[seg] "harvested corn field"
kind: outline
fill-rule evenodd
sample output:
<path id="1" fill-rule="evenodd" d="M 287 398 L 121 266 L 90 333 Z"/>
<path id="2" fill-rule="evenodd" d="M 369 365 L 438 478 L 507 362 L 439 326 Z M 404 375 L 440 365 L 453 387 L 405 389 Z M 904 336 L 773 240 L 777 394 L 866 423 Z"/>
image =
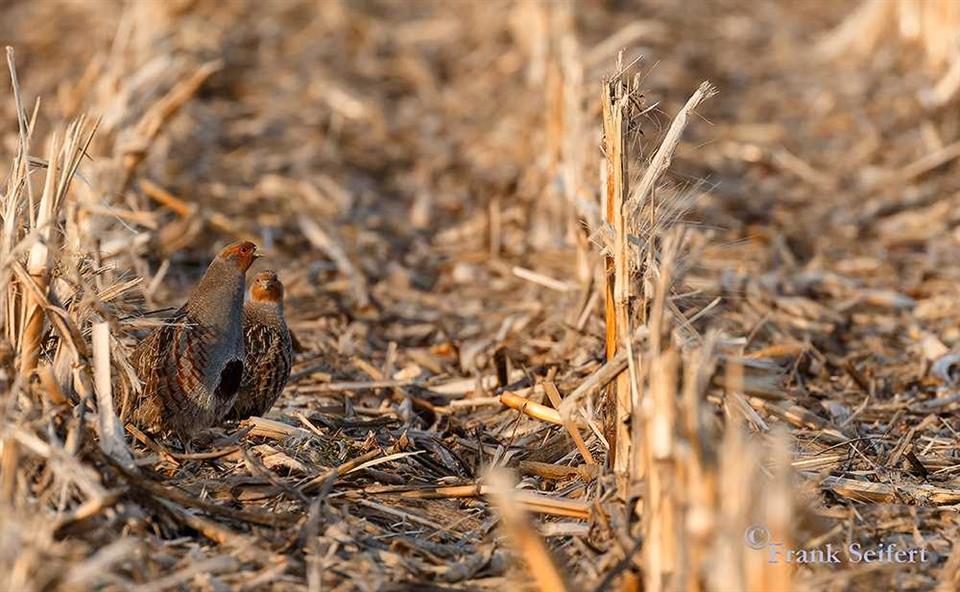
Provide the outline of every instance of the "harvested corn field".
<path id="1" fill-rule="evenodd" d="M 954 590 L 960 577 L 958 537 L 960 406 L 960 110 L 960 6 L 948 0 L 866 0 L 856 5 L 705 0 L 698 4 L 609 0 L 488 2 L 19 1 L 0 6 L 0 42 L 7 46 L 2 101 L 0 220 L 0 590 L 103 590 Z M 250 301 L 282 303 L 293 363 L 286 387 L 273 406 L 221 409 L 189 424 L 142 421 L 157 383 L 183 398 L 247 389 L 236 364 L 282 384 L 286 357 L 252 360 L 269 347 L 211 347 L 198 356 L 189 337 L 164 337 L 196 311 L 231 312 L 220 332 L 238 337 L 240 292 L 217 289 L 255 279 Z M 188 382 L 170 356 L 184 348 L 217 372 Z"/>

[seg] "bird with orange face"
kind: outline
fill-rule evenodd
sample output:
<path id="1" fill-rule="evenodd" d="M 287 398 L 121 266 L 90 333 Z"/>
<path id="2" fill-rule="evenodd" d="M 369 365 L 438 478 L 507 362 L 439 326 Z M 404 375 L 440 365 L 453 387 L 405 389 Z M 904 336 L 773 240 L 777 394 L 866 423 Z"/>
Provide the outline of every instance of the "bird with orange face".
<path id="1" fill-rule="evenodd" d="M 264 271 L 256 275 L 250 290 L 250 297 L 243 308 L 243 320 L 245 359 L 243 376 L 238 397 L 228 419 L 244 419 L 254 415 L 261 416 L 267 413 L 282 393 L 290 374 L 293 356 L 292 340 L 284 317 L 284 288 L 274 271 Z"/>
<path id="2" fill-rule="evenodd" d="M 132 409 L 132 420 L 136 424 L 155 433 L 174 432 L 185 445 L 201 430 L 215 425 L 232 409 L 239 391 L 244 372 L 244 344 L 242 324 L 242 314 L 247 271 L 257 257 L 256 247 L 252 242 L 242 241 L 227 246 L 215 258 L 184 304 L 167 323 L 153 331 L 133 352 L 132 361 L 142 383 L 142 390 Z"/>

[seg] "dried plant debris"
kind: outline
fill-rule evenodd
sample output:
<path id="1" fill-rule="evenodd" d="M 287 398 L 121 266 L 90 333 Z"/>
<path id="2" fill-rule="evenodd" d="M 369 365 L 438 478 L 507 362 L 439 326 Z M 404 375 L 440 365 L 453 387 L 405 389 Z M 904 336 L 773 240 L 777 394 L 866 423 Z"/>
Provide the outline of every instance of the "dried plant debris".
<path id="1" fill-rule="evenodd" d="M 0 109 L 4 175 L 0 194 L 0 588 L 43 590 L 794 590 L 955 589 L 960 569 L 957 534 L 960 293 L 956 173 L 960 136 L 954 104 L 960 65 L 946 40 L 959 13 L 949 0 L 865 2 L 859 7 L 709 0 L 693 10 L 681 3 L 579 2 L 183 2 L 10 2 L 0 23 L 8 74 Z M 253 241 L 264 255 L 247 276 L 273 269 L 282 282 L 293 363 L 286 389 L 268 412 L 199 429 L 190 444 L 124 421 L 143 390 L 132 352 L 179 308 L 218 250 L 235 241 Z"/>

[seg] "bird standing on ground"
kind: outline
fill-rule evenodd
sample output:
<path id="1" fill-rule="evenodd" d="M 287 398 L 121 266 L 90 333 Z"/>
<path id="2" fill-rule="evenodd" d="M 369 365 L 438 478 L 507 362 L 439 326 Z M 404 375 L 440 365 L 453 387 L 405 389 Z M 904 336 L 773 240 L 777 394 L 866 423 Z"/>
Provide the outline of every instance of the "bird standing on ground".
<path id="1" fill-rule="evenodd" d="M 244 241 L 232 244 L 222 250 L 213 261 L 184 304 L 166 324 L 154 330 L 133 352 L 132 361 L 143 385 L 142 393 L 134 405 L 132 419 L 139 426 L 158 433 L 174 431 L 186 446 L 196 433 L 219 422 L 234 404 L 242 381 L 244 356 L 242 318 L 246 271 L 257 257 L 255 244 Z"/>
<path id="2" fill-rule="evenodd" d="M 263 416 L 278 399 L 289 377 L 293 358 L 292 340 L 285 321 L 283 300 L 284 288 L 274 271 L 265 271 L 257 274 L 251 287 L 250 296 L 243 309 L 244 346 L 246 355 L 242 382 L 237 400 L 229 415 L 229 419 L 244 419 L 254 415 Z"/>

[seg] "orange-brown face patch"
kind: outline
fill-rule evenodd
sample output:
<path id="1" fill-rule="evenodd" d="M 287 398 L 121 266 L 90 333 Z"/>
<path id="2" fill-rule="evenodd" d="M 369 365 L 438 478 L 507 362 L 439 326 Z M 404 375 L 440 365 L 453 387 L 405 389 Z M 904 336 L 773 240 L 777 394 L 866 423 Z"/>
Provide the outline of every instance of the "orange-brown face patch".
<path id="1" fill-rule="evenodd" d="M 255 244 L 249 241 L 241 241 L 230 245 L 223 249 L 218 257 L 235 262 L 239 269 L 244 272 L 249 268 L 257 257 L 256 250 L 257 248 Z"/>
<path id="2" fill-rule="evenodd" d="M 255 302 L 282 302 L 283 298 L 284 289 L 275 272 L 271 271 L 266 271 L 257 274 L 251 288 L 251 299 Z"/>

